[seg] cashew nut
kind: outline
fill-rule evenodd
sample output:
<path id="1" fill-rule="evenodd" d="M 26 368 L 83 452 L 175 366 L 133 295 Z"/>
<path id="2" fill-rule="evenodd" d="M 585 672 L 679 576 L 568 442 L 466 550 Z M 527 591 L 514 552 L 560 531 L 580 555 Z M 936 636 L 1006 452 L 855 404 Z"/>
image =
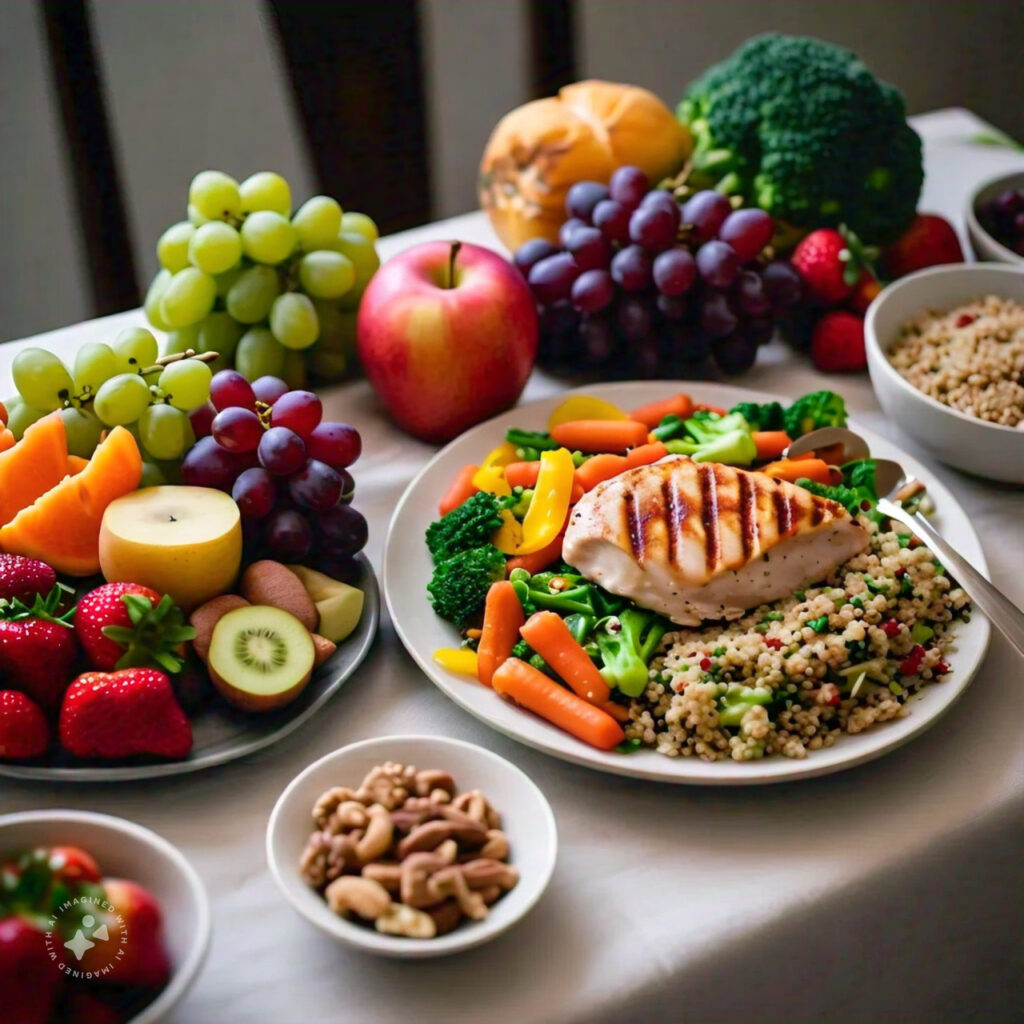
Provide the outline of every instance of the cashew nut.
<path id="1" fill-rule="evenodd" d="M 436 871 L 428 881 L 428 890 L 440 897 L 454 897 L 465 915 L 474 920 L 483 919 L 487 914 L 487 908 L 481 896 L 477 893 L 471 891 L 464 876 L 462 866 L 452 865 Z"/>
<path id="2" fill-rule="evenodd" d="M 372 804 L 364 813 L 366 833 L 356 846 L 356 853 L 361 864 L 366 864 L 384 855 L 392 845 L 394 829 L 390 811 L 379 804 Z"/>
<path id="3" fill-rule="evenodd" d="M 479 790 L 473 790 L 455 797 L 452 805 L 457 809 L 463 811 L 475 820 L 489 828 L 495 829 L 500 828 L 501 822 L 498 814 Z"/>
<path id="4" fill-rule="evenodd" d="M 416 908 L 428 907 L 440 902 L 445 896 L 434 891 L 428 885 L 431 875 L 450 865 L 440 856 L 434 852 L 423 851 L 410 854 L 402 861 L 401 870 L 400 893 L 403 903 Z"/>
<path id="5" fill-rule="evenodd" d="M 385 912 L 376 918 L 375 928 L 382 933 L 415 938 L 433 938 L 438 932 L 433 918 L 425 912 L 400 903 L 392 903 Z"/>
<path id="6" fill-rule="evenodd" d="M 490 906 L 500 898 L 504 891 L 499 885 L 491 885 L 477 891 L 486 906 Z"/>
<path id="7" fill-rule="evenodd" d="M 352 912 L 367 920 L 375 920 L 385 913 L 392 904 L 391 896 L 380 883 L 368 878 L 354 875 L 345 875 L 334 880 L 324 892 L 328 905 L 333 912 L 343 916 L 349 916 Z"/>
<path id="8" fill-rule="evenodd" d="M 487 840 L 478 852 L 481 858 L 492 859 L 503 861 L 509 857 L 510 849 L 507 837 L 503 831 L 496 829 L 489 829 L 487 833 Z"/>

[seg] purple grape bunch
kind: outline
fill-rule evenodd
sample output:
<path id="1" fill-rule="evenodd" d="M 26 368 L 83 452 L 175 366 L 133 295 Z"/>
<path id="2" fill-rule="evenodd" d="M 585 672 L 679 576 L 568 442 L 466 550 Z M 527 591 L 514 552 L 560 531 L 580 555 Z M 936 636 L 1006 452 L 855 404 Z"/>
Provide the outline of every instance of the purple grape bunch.
<path id="1" fill-rule="evenodd" d="M 317 566 L 337 578 L 350 579 L 357 575 L 354 558 L 367 542 L 367 520 L 352 506 L 355 484 L 349 468 L 361 454 L 361 436 L 351 424 L 322 420 L 322 404 L 316 393 L 290 389 L 277 377 L 261 377 L 252 383 L 231 369 L 219 371 L 211 380 L 209 404 L 191 414 L 198 440 L 182 461 L 182 479 L 185 484 L 217 488 L 231 494 L 240 509 L 247 560 L 265 556 L 284 562 L 301 562 L 315 552 Z"/>
<path id="2" fill-rule="evenodd" d="M 712 190 L 699 191 L 680 204 L 670 192 L 652 187 L 646 175 L 637 167 L 619 167 L 607 186 L 591 181 L 578 182 L 569 189 L 565 206 L 570 217 L 560 229 L 558 246 L 540 238 L 528 241 L 514 253 L 514 262 L 529 283 L 538 307 L 541 333 L 540 360 L 546 366 L 667 377 L 701 376 L 714 368 L 728 374 L 742 373 L 755 362 L 758 347 L 772 338 L 777 323 L 802 295 L 801 277 L 788 261 L 769 258 L 775 221 L 758 208 L 734 208 L 727 197 Z"/>
<path id="3" fill-rule="evenodd" d="M 1024 187 L 1006 189 L 982 205 L 978 211 L 978 217 L 982 226 L 1003 245 L 1019 256 L 1024 256 Z"/>

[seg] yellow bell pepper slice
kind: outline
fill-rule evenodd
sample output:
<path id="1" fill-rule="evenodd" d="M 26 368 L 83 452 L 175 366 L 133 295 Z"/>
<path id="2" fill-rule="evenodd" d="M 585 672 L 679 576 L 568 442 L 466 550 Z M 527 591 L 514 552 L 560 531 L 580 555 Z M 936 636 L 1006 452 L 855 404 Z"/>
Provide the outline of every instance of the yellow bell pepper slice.
<path id="1" fill-rule="evenodd" d="M 488 468 L 494 466 L 502 467 L 519 460 L 516 453 L 516 447 L 509 442 L 505 441 L 492 450 L 486 457 L 481 464 L 481 468 Z"/>
<path id="2" fill-rule="evenodd" d="M 612 403 L 600 398 L 583 395 L 574 395 L 562 402 L 551 414 L 548 421 L 548 432 L 564 423 L 579 420 L 627 420 L 629 415 Z"/>
<path id="3" fill-rule="evenodd" d="M 492 542 L 503 554 L 512 555 L 516 553 L 523 539 L 523 527 L 515 518 L 510 510 L 506 509 L 501 511 L 502 525 L 492 537 Z"/>
<path id="4" fill-rule="evenodd" d="M 523 540 L 514 553 L 520 555 L 535 553 L 554 541 L 564 525 L 570 502 L 575 470 L 571 454 L 567 449 L 562 448 L 552 451 L 541 452 L 539 474 L 533 497 L 523 522 Z"/>
<path id="5" fill-rule="evenodd" d="M 433 656 L 434 660 L 445 669 L 460 674 L 477 678 L 477 653 L 465 648 L 443 648 L 434 651 Z"/>
<path id="6" fill-rule="evenodd" d="M 475 473 L 472 479 L 473 484 L 478 490 L 487 492 L 500 497 L 510 495 L 511 489 L 505 477 L 504 468 L 499 466 L 483 466 Z"/>

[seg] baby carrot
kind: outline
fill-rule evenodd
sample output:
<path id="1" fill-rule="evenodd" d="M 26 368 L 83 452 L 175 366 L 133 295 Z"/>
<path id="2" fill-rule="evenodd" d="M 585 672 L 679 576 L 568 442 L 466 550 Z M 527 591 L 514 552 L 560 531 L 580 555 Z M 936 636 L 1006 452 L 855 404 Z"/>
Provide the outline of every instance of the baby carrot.
<path id="1" fill-rule="evenodd" d="M 518 641 L 520 627 L 525 623 L 522 606 L 511 583 L 502 580 L 492 584 L 487 593 L 481 634 L 477 651 L 477 676 L 481 683 L 491 687 L 494 671 L 511 655 L 514 645 Z"/>
<path id="2" fill-rule="evenodd" d="M 611 750 L 625 739 L 622 727 L 608 713 L 577 696 L 525 662 L 511 657 L 498 668 L 493 677 L 493 687 L 498 694 L 529 710 L 584 742 L 603 750 Z"/>
<path id="3" fill-rule="evenodd" d="M 830 485 L 832 480 L 828 464 L 817 458 L 803 458 L 793 460 L 785 459 L 772 462 L 759 470 L 774 479 L 795 482 L 803 477 L 825 485 Z"/>
<path id="4" fill-rule="evenodd" d="M 656 440 L 633 448 L 626 453 L 625 458 L 627 469 L 651 464 L 669 455 L 667 448 L 663 442 Z"/>
<path id="5" fill-rule="evenodd" d="M 527 554 L 514 556 L 506 561 L 506 575 L 510 574 L 514 569 L 521 568 L 533 575 L 544 570 L 561 557 L 564 538 L 564 528 L 552 542 L 540 550 Z"/>
<path id="6" fill-rule="evenodd" d="M 647 443 L 648 430 L 644 423 L 628 420 L 580 420 L 563 423 L 552 428 L 551 435 L 554 441 L 572 451 L 577 450 L 589 453 L 612 452 L 623 453 L 629 448 L 637 447 Z"/>
<path id="7" fill-rule="evenodd" d="M 582 488 L 584 492 L 591 490 L 598 484 L 619 474 L 628 468 L 626 457 L 614 454 L 606 453 L 595 455 L 584 462 L 575 470 L 575 480 Z"/>
<path id="8" fill-rule="evenodd" d="M 650 403 L 633 410 L 629 414 L 629 418 L 643 423 L 650 429 L 657 427 L 666 416 L 674 415 L 686 420 L 692 415 L 694 408 L 693 402 L 688 395 L 680 393 L 667 399 Z"/>
<path id="9" fill-rule="evenodd" d="M 572 635 L 564 620 L 553 611 L 540 611 L 533 614 L 520 629 L 521 636 L 531 648 L 540 654 L 577 695 L 594 704 L 602 704 L 610 699 L 610 688 L 591 659 Z"/>
<path id="10" fill-rule="evenodd" d="M 751 436 L 757 447 L 757 460 L 775 460 L 780 458 L 791 443 L 789 435 L 784 431 L 752 431 Z"/>
<path id="11" fill-rule="evenodd" d="M 478 471 L 480 467 L 475 465 L 465 465 L 458 473 L 439 504 L 439 512 L 442 517 L 460 505 L 475 493 L 478 489 L 473 483 L 473 477 Z"/>

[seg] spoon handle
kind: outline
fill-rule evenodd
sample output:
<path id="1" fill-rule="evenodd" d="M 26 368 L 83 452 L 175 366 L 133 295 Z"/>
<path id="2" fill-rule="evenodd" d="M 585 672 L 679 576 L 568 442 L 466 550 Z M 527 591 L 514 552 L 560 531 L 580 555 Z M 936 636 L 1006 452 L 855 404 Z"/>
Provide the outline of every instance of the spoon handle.
<path id="1" fill-rule="evenodd" d="M 883 514 L 904 524 L 921 539 L 925 541 L 971 598 L 975 604 L 1004 635 L 1020 654 L 1024 657 L 1024 613 L 962 556 L 944 540 L 927 519 L 920 513 L 909 513 L 901 507 L 886 499 L 879 499 L 877 508 Z"/>

